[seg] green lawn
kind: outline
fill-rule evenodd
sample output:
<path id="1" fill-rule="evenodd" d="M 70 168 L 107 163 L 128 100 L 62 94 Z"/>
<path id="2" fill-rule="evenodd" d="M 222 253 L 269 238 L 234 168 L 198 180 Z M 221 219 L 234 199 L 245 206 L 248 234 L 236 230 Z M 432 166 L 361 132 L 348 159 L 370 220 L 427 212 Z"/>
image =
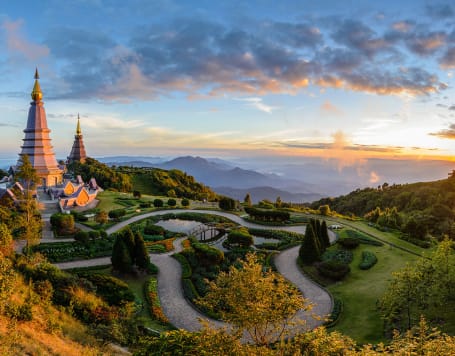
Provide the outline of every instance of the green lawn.
<path id="1" fill-rule="evenodd" d="M 418 257 L 401 250 L 386 245 L 381 247 L 362 244 L 354 250 L 354 259 L 351 263 L 351 273 L 342 281 L 328 286 L 328 290 L 335 296 L 343 300 L 344 306 L 344 310 L 339 321 L 333 329 L 348 335 L 360 343 L 375 343 L 386 340 L 382 337 L 383 323 L 376 306 L 378 301 L 384 292 L 391 278 L 391 274 L 405 266 L 407 262 L 411 263 L 417 259 Z M 361 260 L 361 254 L 365 249 L 375 253 L 378 259 L 378 263 L 368 270 L 360 270 L 358 266 Z"/>

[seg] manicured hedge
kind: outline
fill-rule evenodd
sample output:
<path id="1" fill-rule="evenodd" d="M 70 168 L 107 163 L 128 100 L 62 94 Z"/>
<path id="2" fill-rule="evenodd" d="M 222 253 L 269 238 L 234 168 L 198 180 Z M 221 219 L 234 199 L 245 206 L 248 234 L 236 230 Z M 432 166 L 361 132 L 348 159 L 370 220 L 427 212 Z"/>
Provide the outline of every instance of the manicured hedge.
<path id="1" fill-rule="evenodd" d="M 325 261 L 315 264 L 318 271 L 322 276 L 330 278 L 334 280 L 340 280 L 344 278 L 350 271 L 349 265 L 333 260 Z"/>
<path id="2" fill-rule="evenodd" d="M 359 268 L 363 270 L 365 270 L 369 269 L 374 266 L 377 262 L 377 258 L 375 254 L 373 252 L 364 250 L 362 253 L 362 260 L 359 265 Z"/>
<path id="3" fill-rule="evenodd" d="M 182 279 L 182 284 L 184 295 L 185 297 L 191 301 L 192 301 L 200 297 L 194 286 L 193 282 L 188 278 L 184 278 L 186 279 Z"/>
<path id="4" fill-rule="evenodd" d="M 331 249 L 324 252 L 324 254 L 320 258 L 324 261 L 334 261 L 342 263 L 347 264 L 351 263 L 353 259 L 353 254 L 351 251 L 345 250 L 337 250 Z"/>
<path id="5" fill-rule="evenodd" d="M 256 220 L 267 221 L 276 221 L 281 222 L 286 221 L 290 219 L 290 213 L 285 211 L 275 210 L 266 210 L 249 207 L 245 207 L 245 212 L 252 218 Z"/>
<path id="6" fill-rule="evenodd" d="M 328 318 L 327 322 L 323 323 L 326 328 L 334 327 L 337 323 L 343 311 L 343 302 L 342 300 L 338 298 L 334 298 L 333 302 L 334 302 L 333 308 L 331 313 Z"/>
<path id="7" fill-rule="evenodd" d="M 353 230 L 346 230 L 345 232 L 348 237 L 357 239 L 360 243 L 365 244 L 367 244 L 375 246 L 381 246 L 385 245 L 381 242 L 377 240 L 371 238 L 357 231 Z"/>
<path id="8" fill-rule="evenodd" d="M 337 240 L 337 243 L 344 247 L 348 249 L 355 249 L 360 243 L 361 242 L 357 239 L 348 237 L 346 238 L 341 238 Z"/>
<path id="9" fill-rule="evenodd" d="M 118 220 L 122 217 L 126 215 L 126 210 L 124 209 L 115 209 L 110 211 L 109 211 L 108 215 L 111 219 Z"/>
<path id="10" fill-rule="evenodd" d="M 183 279 L 188 278 L 190 278 L 192 274 L 192 270 L 190 265 L 188 261 L 185 256 L 179 253 L 172 255 L 181 265 L 182 269 L 182 277 Z"/>

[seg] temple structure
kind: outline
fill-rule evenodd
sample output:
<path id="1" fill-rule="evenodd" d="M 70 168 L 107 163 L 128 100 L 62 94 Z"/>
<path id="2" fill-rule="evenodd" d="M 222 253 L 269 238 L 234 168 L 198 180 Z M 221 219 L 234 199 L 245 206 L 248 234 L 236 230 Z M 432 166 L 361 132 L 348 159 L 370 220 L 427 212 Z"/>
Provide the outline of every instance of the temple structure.
<path id="1" fill-rule="evenodd" d="M 20 156 L 27 155 L 32 165 L 36 170 L 37 174 L 41 179 L 41 183 L 37 186 L 48 187 L 55 186 L 62 183 L 63 171 L 58 164 L 51 144 L 51 140 L 49 135 L 51 131 L 47 126 L 47 122 L 46 115 L 42 100 L 43 95 L 40 87 L 38 69 L 35 72 L 35 83 L 31 94 L 32 100 L 28 115 L 27 126 L 24 131 L 25 135 L 22 146 Z M 19 158 L 18 167 L 22 163 Z"/>
<path id="2" fill-rule="evenodd" d="M 85 162 L 86 158 L 86 154 L 85 147 L 83 141 L 83 136 L 81 130 L 79 113 L 78 115 L 76 133 L 74 141 L 70 155 L 68 157 L 68 163 L 74 162 L 77 161 L 83 163 Z"/>

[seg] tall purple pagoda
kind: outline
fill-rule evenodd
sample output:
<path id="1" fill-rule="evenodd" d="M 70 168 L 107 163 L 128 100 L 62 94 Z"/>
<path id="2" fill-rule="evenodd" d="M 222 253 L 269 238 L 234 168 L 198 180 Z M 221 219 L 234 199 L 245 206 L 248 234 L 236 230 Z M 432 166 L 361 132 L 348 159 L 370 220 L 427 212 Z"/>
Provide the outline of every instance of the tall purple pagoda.
<path id="1" fill-rule="evenodd" d="M 76 133 L 74 141 L 70 155 L 68 157 L 68 163 L 74 162 L 77 161 L 83 163 L 85 162 L 86 158 L 86 154 L 85 147 L 83 141 L 83 136 L 81 130 L 79 113 L 78 115 Z"/>
<path id="2" fill-rule="evenodd" d="M 47 126 L 47 122 L 45 110 L 41 100 L 43 96 L 38 79 L 39 79 L 38 69 L 35 70 L 35 83 L 31 94 L 32 100 L 28 115 L 27 126 L 24 131 L 25 135 L 20 156 L 28 155 L 32 166 L 36 169 L 37 175 L 41 178 L 41 182 L 40 186 L 47 187 L 55 186 L 62 183 L 63 171 L 60 169 L 54 154 L 49 135 L 51 131 Z"/>

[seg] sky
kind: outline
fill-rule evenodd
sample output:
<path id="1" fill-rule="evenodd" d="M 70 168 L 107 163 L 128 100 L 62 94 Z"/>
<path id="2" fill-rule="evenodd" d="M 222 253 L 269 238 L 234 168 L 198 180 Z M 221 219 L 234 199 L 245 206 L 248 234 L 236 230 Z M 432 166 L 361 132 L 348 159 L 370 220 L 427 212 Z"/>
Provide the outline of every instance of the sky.
<path id="1" fill-rule="evenodd" d="M 373 159 L 419 161 L 432 159 L 451 160 L 455 157 L 455 5 L 452 1 L 386 0 L 380 1 L 282 0 L 217 1 L 133 0 L 72 0 L 12 1 L 0 0 L 0 158 L 16 156 L 19 152 L 27 117 L 35 67 L 39 68 L 41 85 L 53 146 L 58 157 L 67 157 L 71 148 L 79 112 L 86 150 L 90 156 L 119 155 L 179 156 L 188 154 L 214 157 L 317 157 L 334 161 L 342 169 Z"/>

